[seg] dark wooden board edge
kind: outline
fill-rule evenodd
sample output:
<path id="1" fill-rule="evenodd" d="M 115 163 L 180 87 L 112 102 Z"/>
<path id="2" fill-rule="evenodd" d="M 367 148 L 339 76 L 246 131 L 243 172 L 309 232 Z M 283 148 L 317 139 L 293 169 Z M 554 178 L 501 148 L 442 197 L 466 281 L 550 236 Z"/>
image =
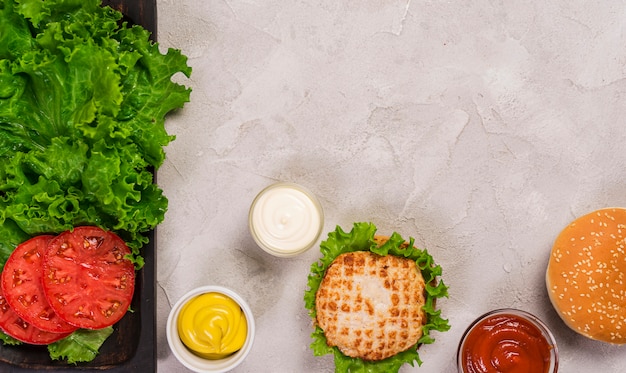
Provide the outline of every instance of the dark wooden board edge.
<path id="1" fill-rule="evenodd" d="M 111 7 L 118 10 L 129 20 L 134 24 L 140 25 L 152 33 L 152 40 L 156 42 L 157 32 L 157 11 L 156 0 L 103 0 L 102 5 Z"/>
<path id="2" fill-rule="evenodd" d="M 35 371 L 47 371 L 57 373 L 84 371 L 104 371 L 113 373 L 140 372 L 156 372 L 156 289 L 155 285 L 156 277 L 156 229 L 148 233 L 149 241 L 142 253 L 145 261 L 144 267 L 137 273 L 137 287 L 132 306 L 135 312 L 127 314 L 122 321 L 115 326 L 113 335 L 106 341 L 101 350 L 103 354 L 107 348 L 115 350 L 116 344 L 112 344 L 117 335 L 129 335 L 122 332 L 119 328 L 131 327 L 130 333 L 139 332 L 126 351 L 120 351 L 120 363 L 110 364 L 100 361 L 99 356 L 92 362 L 86 364 L 68 365 L 62 362 L 54 362 L 50 359 L 50 364 L 32 363 L 27 360 L 8 362 L 0 357 L 0 372 L 13 373 L 31 373 Z M 122 12 L 125 21 L 142 26 L 151 32 L 151 39 L 156 42 L 157 30 L 157 17 L 156 0 L 102 0 L 102 6 L 109 6 Z M 0 346 L 0 354 L 4 355 L 7 350 L 14 348 L 31 348 L 41 354 L 42 346 Z"/>

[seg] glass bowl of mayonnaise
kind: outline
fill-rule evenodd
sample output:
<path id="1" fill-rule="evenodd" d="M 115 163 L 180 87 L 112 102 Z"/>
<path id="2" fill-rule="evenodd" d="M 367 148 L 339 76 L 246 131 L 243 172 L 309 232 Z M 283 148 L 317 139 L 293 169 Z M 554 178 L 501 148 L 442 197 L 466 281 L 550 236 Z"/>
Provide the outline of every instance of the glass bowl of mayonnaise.
<path id="1" fill-rule="evenodd" d="M 227 288 L 219 286 L 204 286 L 193 289 L 178 300 L 171 310 L 167 320 L 166 331 L 167 341 L 175 357 L 187 368 L 198 373 L 213 373 L 230 371 L 240 364 L 246 358 L 253 344 L 255 333 L 255 324 L 251 309 L 242 297 L 235 292 Z"/>
<path id="2" fill-rule="evenodd" d="M 324 215 L 322 207 L 316 196 L 308 189 L 298 184 L 287 182 L 278 182 L 263 189 L 252 202 L 249 212 L 249 230 L 257 245 L 267 252 L 278 257 L 293 257 L 306 251 L 314 245 L 320 236 L 324 222 Z"/>

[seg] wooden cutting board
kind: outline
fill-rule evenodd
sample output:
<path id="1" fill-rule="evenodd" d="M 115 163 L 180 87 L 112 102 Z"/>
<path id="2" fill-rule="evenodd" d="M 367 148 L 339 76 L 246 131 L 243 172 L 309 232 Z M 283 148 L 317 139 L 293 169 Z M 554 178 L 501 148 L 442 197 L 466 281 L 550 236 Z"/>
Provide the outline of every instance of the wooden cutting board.
<path id="1" fill-rule="evenodd" d="M 120 322 L 114 326 L 114 332 L 103 345 L 98 356 L 90 363 L 76 365 L 69 365 L 65 362 L 52 361 L 45 346 L 3 346 L 0 341 L 0 373 L 29 373 L 40 371 L 59 373 L 70 372 L 113 372 L 117 373 L 138 372 L 156 372 L 156 305 L 155 282 L 156 263 L 155 252 L 155 232 L 150 232 L 149 237 L 150 241 L 143 250 L 145 265 L 137 274 L 135 293 L 131 307 L 134 312 L 128 312 Z M 152 40 L 156 41 L 157 12 L 156 7 L 156 0 L 103 0 L 102 4 L 110 6 L 122 12 L 126 22 L 141 25 L 152 33 Z"/>

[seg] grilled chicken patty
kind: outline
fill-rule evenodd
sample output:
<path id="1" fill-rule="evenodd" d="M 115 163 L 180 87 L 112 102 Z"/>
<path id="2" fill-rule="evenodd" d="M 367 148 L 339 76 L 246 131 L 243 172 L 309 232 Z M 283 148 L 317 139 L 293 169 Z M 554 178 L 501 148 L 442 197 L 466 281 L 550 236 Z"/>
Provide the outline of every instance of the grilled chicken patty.
<path id="1" fill-rule="evenodd" d="M 339 255 L 329 266 L 316 294 L 316 304 L 317 323 L 324 332 L 329 346 L 337 346 L 342 353 L 348 356 L 368 360 L 381 360 L 406 350 L 417 343 L 422 334 L 422 329 L 426 316 L 422 308 L 425 302 L 425 287 L 424 280 L 414 260 L 388 255 L 382 256 L 366 251 L 357 251 Z"/>

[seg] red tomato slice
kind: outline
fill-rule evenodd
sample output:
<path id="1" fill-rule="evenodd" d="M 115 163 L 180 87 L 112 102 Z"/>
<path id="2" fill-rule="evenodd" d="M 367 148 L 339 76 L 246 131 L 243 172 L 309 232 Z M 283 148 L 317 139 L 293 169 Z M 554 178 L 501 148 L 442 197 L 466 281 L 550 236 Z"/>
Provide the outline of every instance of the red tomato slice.
<path id="1" fill-rule="evenodd" d="M 123 317 L 129 306 L 134 292 L 135 274 L 133 263 L 124 257 L 131 252 L 122 239 L 113 233 L 105 231 L 97 227 L 83 226 L 60 234 L 49 242 L 43 259 L 43 286 L 44 292 L 52 308 L 58 316 L 67 322 L 80 328 L 98 329 L 112 325 Z"/>
<path id="2" fill-rule="evenodd" d="M 42 258 L 48 243 L 54 236 L 48 235 L 42 235 L 30 239 L 17 246 L 6 262 L 0 280 L 3 293 L 7 303 L 19 317 L 36 328 L 53 333 L 69 333 L 75 331 L 76 327 L 59 318 L 50 306 L 43 291 L 42 282 L 43 265 Z"/>
<path id="3" fill-rule="evenodd" d="M 22 342 L 37 345 L 44 345 L 52 343 L 64 338 L 72 333 L 54 333 L 43 331 L 29 324 L 20 318 L 10 307 L 0 289 L 0 329 L 8 335 Z"/>

